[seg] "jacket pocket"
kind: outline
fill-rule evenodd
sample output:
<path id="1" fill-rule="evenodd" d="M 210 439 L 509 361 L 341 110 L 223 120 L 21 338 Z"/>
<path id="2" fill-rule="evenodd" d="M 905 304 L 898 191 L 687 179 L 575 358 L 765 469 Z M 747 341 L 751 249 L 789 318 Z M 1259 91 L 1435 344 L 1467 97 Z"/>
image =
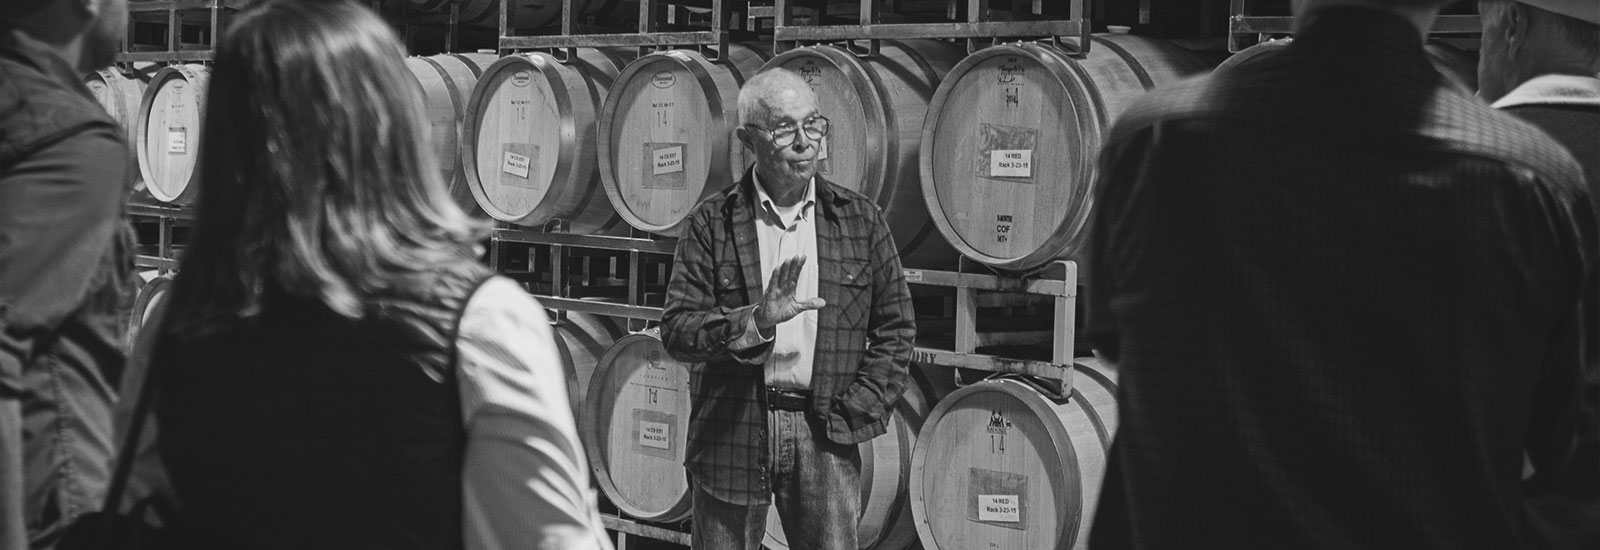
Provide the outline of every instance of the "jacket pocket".
<path id="1" fill-rule="evenodd" d="M 743 279 L 742 267 L 737 264 L 719 264 L 715 267 L 713 286 L 715 290 L 716 305 L 733 308 L 740 307 L 746 304 L 746 286 Z"/>

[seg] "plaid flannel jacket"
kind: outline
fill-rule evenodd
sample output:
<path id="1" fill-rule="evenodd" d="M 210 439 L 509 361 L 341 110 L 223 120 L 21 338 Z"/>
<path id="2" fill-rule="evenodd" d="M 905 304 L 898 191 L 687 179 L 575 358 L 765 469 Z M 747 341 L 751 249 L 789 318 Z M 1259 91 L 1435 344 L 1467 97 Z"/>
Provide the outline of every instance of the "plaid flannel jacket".
<path id="1" fill-rule="evenodd" d="M 766 469 L 769 461 L 763 366 L 771 352 L 771 343 L 740 351 L 728 349 L 746 328 L 764 291 L 755 223 L 756 193 L 749 171 L 739 183 L 699 204 L 687 219 L 686 231 L 679 241 L 663 317 L 663 341 L 669 354 L 680 361 L 700 363 L 691 370 L 692 407 L 685 464 L 696 483 L 710 494 L 733 504 L 765 504 L 771 500 Z M 915 331 L 910 295 L 890 231 L 873 201 L 817 177 L 817 240 L 820 296 L 828 304 L 818 312 L 818 329 L 811 390 L 815 398 L 808 417 L 826 426 L 828 439 L 844 444 L 857 444 L 884 433 L 886 419 L 905 387 Z"/>

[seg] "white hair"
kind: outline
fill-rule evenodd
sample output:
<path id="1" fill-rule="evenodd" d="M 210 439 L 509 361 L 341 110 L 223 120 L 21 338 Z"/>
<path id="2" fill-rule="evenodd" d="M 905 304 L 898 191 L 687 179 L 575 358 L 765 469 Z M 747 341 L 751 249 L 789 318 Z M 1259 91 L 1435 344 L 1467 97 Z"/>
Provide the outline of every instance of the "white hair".
<path id="1" fill-rule="evenodd" d="M 774 67 L 762 71 L 746 82 L 739 92 L 737 100 L 738 120 L 741 126 L 752 123 L 756 116 L 765 114 L 766 104 L 769 99 L 779 94 L 791 91 L 814 96 L 814 92 L 806 81 L 795 72 L 781 67 Z"/>

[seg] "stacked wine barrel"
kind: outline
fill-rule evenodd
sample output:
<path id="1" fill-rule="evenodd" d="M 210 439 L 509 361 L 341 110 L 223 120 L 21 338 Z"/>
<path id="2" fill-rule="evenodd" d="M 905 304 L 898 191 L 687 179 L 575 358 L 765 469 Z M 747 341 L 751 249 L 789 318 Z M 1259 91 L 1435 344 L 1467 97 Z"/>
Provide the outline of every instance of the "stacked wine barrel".
<path id="1" fill-rule="evenodd" d="M 1079 254 L 1082 246 L 1099 148 L 1111 121 L 1146 90 L 1210 69 L 1204 60 L 1188 51 L 1157 40 L 1116 34 L 1094 36 L 1088 57 L 1076 60 L 1055 47 L 1027 42 L 986 48 L 967 57 L 951 71 L 934 96 L 922 135 L 921 182 L 928 212 L 948 242 L 969 258 L 1000 268 L 1021 271 Z"/>
<path id="2" fill-rule="evenodd" d="M 496 58 L 490 54 L 445 54 L 426 57 L 413 57 L 405 59 L 405 64 L 415 77 L 422 90 L 431 129 L 431 149 L 450 194 L 458 204 L 469 212 L 478 212 L 478 205 L 468 188 L 465 170 L 460 156 L 461 124 L 466 114 L 468 102 L 481 74 Z"/>
<path id="3" fill-rule="evenodd" d="M 1062 550 L 1086 548 L 1106 464 L 1108 448 L 1117 428 L 1115 373 L 1092 359 L 1083 359 L 1074 367 L 1071 396 L 1058 400 L 1026 380 L 1007 378 L 990 379 L 957 390 L 939 402 L 923 427 L 912 458 L 910 486 L 911 508 L 923 547 L 929 550 L 1004 548 Z"/>
<path id="4" fill-rule="evenodd" d="M 567 380 L 569 401 L 575 418 L 581 415 L 591 379 L 599 368 L 604 355 L 617 339 L 625 335 L 621 325 L 609 317 L 576 312 L 565 312 L 562 319 L 555 323 L 556 345 L 562 361 Z"/>
<path id="5" fill-rule="evenodd" d="M 730 139 L 737 124 L 737 96 L 740 85 L 758 71 L 770 54 L 764 47 L 730 46 L 716 62 L 696 51 L 676 50 L 648 54 L 627 65 L 611 87 L 598 117 L 599 163 L 604 188 L 619 215 L 637 229 L 674 237 L 681 233 L 684 218 L 699 201 L 731 185 L 751 163 L 745 151 Z"/>
<path id="6" fill-rule="evenodd" d="M 196 169 L 200 147 L 201 125 L 204 117 L 206 92 L 211 70 L 201 64 L 173 65 L 162 69 L 153 76 L 144 93 L 137 119 L 135 147 L 141 175 L 150 194 L 159 201 L 181 205 L 193 204 L 197 194 Z"/>
<path id="7" fill-rule="evenodd" d="M 547 227 L 554 224 L 576 234 L 620 234 L 628 230 L 601 189 L 597 137 L 597 114 L 608 90 L 632 55 L 623 49 L 579 49 L 570 63 L 561 63 L 549 54 L 537 52 L 505 57 L 490 66 L 472 95 L 465 119 L 461 151 L 467 186 L 483 210 L 496 219 L 528 227 Z"/>
<path id="8" fill-rule="evenodd" d="M 153 75 L 159 68 L 150 63 L 135 63 L 131 72 L 126 72 L 116 67 L 110 67 L 92 72 L 85 76 L 85 84 L 98 102 L 125 133 L 129 145 L 138 142 L 140 127 L 138 118 L 142 102 L 148 83 Z M 144 179 L 136 172 L 132 177 L 136 194 L 144 191 Z"/>
<path id="9" fill-rule="evenodd" d="M 683 467 L 690 409 L 689 366 L 668 357 L 658 336 L 652 332 L 621 337 L 607 350 L 594 371 L 578 418 L 580 434 L 597 482 L 610 501 L 626 515 L 649 521 L 672 522 L 688 518 L 691 504 L 687 475 Z"/>

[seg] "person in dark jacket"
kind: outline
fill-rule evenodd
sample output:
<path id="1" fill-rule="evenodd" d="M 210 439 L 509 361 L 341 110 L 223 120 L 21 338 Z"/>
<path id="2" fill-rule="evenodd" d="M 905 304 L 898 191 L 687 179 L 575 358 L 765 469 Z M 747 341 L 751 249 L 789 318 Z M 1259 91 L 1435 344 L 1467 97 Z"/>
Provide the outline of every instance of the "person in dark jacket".
<path id="1" fill-rule="evenodd" d="M 1578 164 L 1565 148 L 1534 127 L 1494 110 L 1432 68 L 1424 51 L 1425 32 L 1448 0 L 1305 0 L 1297 5 L 1295 42 L 1278 56 L 1160 89 L 1141 98 L 1115 122 L 1103 149 L 1091 223 L 1087 323 L 1098 353 L 1119 361 L 1120 428 L 1112 447 L 1090 547 L 1098 549 L 1596 548 L 1600 522 L 1545 521 L 1542 516 L 1600 500 L 1597 464 L 1579 446 L 1600 434 L 1585 411 L 1584 381 L 1595 364 L 1585 355 L 1600 336 L 1594 313 L 1600 236 Z M 1525 455 L 1537 472 L 1524 480 Z"/>
<path id="2" fill-rule="evenodd" d="M 857 544 L 861 460 L 856 445 L 885 433 L 888 417 L 906 385 L 915 329 L 909 292 L 888 227 L 875 203 L 816 174 L 816 159 L 830 123 L 818 110 L 815 94 L 796 73 L 772 68 L 750 79 L 740 91 L 738 138 L 756 157 L 755 165 L 738 183 L 702 202 L 688 216 L 686 232 L 679 242 L 663 317 L 663 340 L 669 355 L 694 364 L 691 375 L 692 402 L 685 462 L 691 481 L 696 549 L 759 550 L 769 506 L 774 505 L 791 547 L 801 550 L 854 550 Z"/>
<path id="3" fill-rule="evenodd" d="M 123 346 L 127 311 L 132 301 L 132 234 L 123 212 L 131 182 L 129 149 L 115 123 L 90 94 L 79 75 L 111 64 L 125 24 L 126 10 L 123 0 L 7 0 L 0 10 L 0 549 L 50 548 L 75 517 L 100 508 L 113 451 L 111 411 L 124 360 Z"/>
<path id="4" fill-rule="evenodd" d="M 1600 206 L 1600 77 L 1600 0 L 1485 0 L 1479 2 L 1484 30 L 1479 60 L 1480 97 L 1500 109 L 1542 129 L 1571 152 L 1582 167 L 1591 201 Z M 1600 540 L 1571 537 L 1570 533 L 1587 533 L 1578 526 L 1600 526 L 1600 500 L 1593 499 L 1545 500 L 1539 513 L 1530 515 L 1530 525 L 1550 538 L 1549 547 L 1600 548 Z M 1591 425 L 1600 424 L 1600 369 L 1591 368 L 1582 389 L 1583 407 L 1578 419 Z M 1586 484 L 1595 484 L 1600 477 L 1600 436 L 1587 429 L 1591 436 L 1575 445 L 1580 463 L 1588 463 Z M 1588 348 L 1587 360 L 1600 363 L 1600 349 Z M 1562 487 L 1543 487 L 1539 491 L 1561 491 Z M 1600 310 L 1600 302 L 1588 305 L 1591 310 Z"/>
<path id="5" fill-rule="evenodd" d="M 390 26 L 368 8 L 346 0 L 261 0 L 239 12 L 218 46 L 203 129 L 196 229 L 165 307 L 153 314 L 147 384 L 153 384 L 157 448 L 193 547 L 238 550 L 609 550 L 571 410 L 552 328 L 541 306 L 515 282 L 495 275 L 475 259 L 485 228 L 451 200 L 428 148 L 430 138 L 422 92 L 404 65 L 405 49 Z"/>

